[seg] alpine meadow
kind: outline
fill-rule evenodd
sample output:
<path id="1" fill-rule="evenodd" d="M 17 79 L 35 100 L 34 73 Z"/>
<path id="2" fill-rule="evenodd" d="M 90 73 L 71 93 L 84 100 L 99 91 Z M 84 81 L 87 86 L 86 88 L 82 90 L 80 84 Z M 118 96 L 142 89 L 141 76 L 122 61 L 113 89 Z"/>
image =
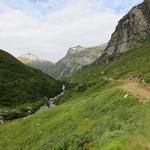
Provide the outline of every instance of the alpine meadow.
<path id="1" fill-rule="evenodd" d="M 4 50 L 0 50 L 0 150 L 150 150 L 150 0 L 146 0 L 136 5 L 124 16 L 119 20 L 118 24 L 109 41 L 104 44 L 100 44 L 96 46 L 83 46 L 79 45 L 70 48 L 65 56 L 55 63 L 50 60 L 42 59 L 31 54 L 14 56 Z M 38 9 L 44 8 L 50 4 L 56 5 L 57 4 L 65 5 L 61 0 L 51 1 L 44 1 L 39 0 L 28 4 L 38 3 L 34 6 Z M 92 1 L 85 0 L 89 5 L 94 7 L 95 2 L 104 2 L 98 0 Z M 71 12 L 71 4 L 69 3 L 67 7 Z M 72 4 L 82 3 L 81 0 L 77 1 Z M 20 6 L 15 4 L 16 8 Z M 68 28 L 68 32 L 72 33 Z M 129 3 L 128 0 L 124 1 Z"/>

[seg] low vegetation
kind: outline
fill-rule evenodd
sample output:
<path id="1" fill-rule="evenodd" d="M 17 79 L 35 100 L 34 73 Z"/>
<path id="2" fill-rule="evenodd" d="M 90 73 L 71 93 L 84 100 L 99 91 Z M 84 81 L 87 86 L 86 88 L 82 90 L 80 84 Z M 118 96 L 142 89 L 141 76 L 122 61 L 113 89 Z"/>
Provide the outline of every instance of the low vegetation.
<path id="1" fill-rule="evenodd" d="M 2 116 L 7 120 L 16 118 L 27 115 L 29 112 L 32 113 L 44 103 L 46 103 L 44 96 L 45 97 L 52 97 L 59 93 L 61 90 L 61 83 L 50 77 L 44 74 L 40 71 L 34 69 L 23 64 L 16 59 L 5 51 L 0 50 L 0 116 Z"/>
<path id="2" fill-rule="evenodd" d="M 127 79 L 134 80 L 137 82 L 142 82 L 148 85 L 150 84 L 150 43 L 148 39 L 140 48 L 132 50 L 124 54 L 113 60 L 107 65 L 99 65 L 96 63 L 86 67 L 75 74 L 67 80 L 71 83 L 67 89 L 65 95 L 60 100 L 61 104 L 52 109 L 48 110 L 14 121 L 7 123 L 0 127 L 0 149 L 11 150 L 21 150 L 19 149 L 28 150 L 42 150 L 40 149 L 49 150 L 100 150 L 98 149 L 107 150 L 148 150 L 150 143 L 150 103 L 148 102 L 144 104 L 139 101 L 139 98 L 132 95 L 120 88 L 122 84 L 118 79 L 127 80 Z M 116 80 L 107 80 L 107 78 L 112 78 Z"/>

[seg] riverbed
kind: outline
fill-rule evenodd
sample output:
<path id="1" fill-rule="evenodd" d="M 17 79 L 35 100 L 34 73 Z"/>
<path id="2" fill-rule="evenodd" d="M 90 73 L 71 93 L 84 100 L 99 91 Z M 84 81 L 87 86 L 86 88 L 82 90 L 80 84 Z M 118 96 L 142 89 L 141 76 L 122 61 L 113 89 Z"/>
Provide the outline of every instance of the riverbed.
<path id="1" fill-rule="evenodd" d="M 56 105 L 54 103 L 57 99 L 64 95 L 65 91 L 65 85 L 63 85 L 62 88 L 62 92 L 60 93 L 56 96 L 52 98 L 49 98 L 48 103 L 40 107 L 37 111 L 38 112 L 40 112 L 46 109 L 51 109 L 55 107 Z"/>

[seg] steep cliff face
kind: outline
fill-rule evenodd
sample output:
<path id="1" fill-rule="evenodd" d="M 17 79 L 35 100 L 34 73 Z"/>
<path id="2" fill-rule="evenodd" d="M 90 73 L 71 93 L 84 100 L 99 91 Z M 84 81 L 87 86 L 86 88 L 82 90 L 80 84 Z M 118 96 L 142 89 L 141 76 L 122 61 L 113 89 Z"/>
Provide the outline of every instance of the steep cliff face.
<path id="1" fill-rule="evenodd" d="M 126 52 L 128 50 L 140 46 L 141 41 L 147 38 L 150 34 L 150 0 L 146 0 L 141 4 L 139 5 L 134 7 L 131 11 L 120 20 L 117 26 L 115 31 L 112 35 L 111 40 L 110 40 L 108 45 L 104 52 L 103 56 L 100 58 L 104 59 L 108 56 L 115 56 L 119 54 L 120 53 Z"/>
<path id="2" fill-rule="evenodd" d="M 60 79 L 61 78 L 66 77 L 70 75 L 74 72 L 80 69 L 84 66 L 90 64 L 96 60 L 99 56 L 101 56 L 106 46 L 106 44 L 103 44 L 103 45 L 87 48 L 83 47 L 79 45 L 80 46 L 73 47 L 69 49 L 67 55 L 62 59 L 54 65 L 51 71 L 51 75 L 56 78 Z"/>

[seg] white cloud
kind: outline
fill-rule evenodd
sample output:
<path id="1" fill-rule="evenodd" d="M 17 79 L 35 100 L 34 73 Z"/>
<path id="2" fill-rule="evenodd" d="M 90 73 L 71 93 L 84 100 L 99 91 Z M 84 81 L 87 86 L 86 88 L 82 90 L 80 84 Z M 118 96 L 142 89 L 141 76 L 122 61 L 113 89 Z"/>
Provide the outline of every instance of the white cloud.
<path id="1" fill-rule="evenodd" d="M 108 41 L 111 35 L 114 30 L 117 23 L 122 14 L 118 14 L 117 12 L 110 8 L 104 6 L 102 0 L 97 0 L 93 1 L 89 0 L 72 0 L 68 3 L 65 3 L 58 9 L 51 11 L 47 11 L 47 13 L 43 15 L 35 14 L 36 10 L 31 16 L 31 9 L 29 14 L 24 10 L 15 8 L 10 6 L 3 1 L 5 0 L 0 0 L 0 48 L 6 50 L 15 55 L 20 55 L 29 52 L 37 55 L 43 58 L 46 58 L 55 61 L 59 59 L 64 56 L 68 48 L 80 44 L 86 46 L 90 46 L 100 44 Z M 54 0 L 49 0 L 49 4 L 50 3 L 53 4 Z M 48 7 L 48 3 L 42 5 L 47 8 Z M 57 4 L 55 0 L 55 3 L 58 7 L 59 0 Z M 113 0 L 118 1 L 119 0 Z"/>

